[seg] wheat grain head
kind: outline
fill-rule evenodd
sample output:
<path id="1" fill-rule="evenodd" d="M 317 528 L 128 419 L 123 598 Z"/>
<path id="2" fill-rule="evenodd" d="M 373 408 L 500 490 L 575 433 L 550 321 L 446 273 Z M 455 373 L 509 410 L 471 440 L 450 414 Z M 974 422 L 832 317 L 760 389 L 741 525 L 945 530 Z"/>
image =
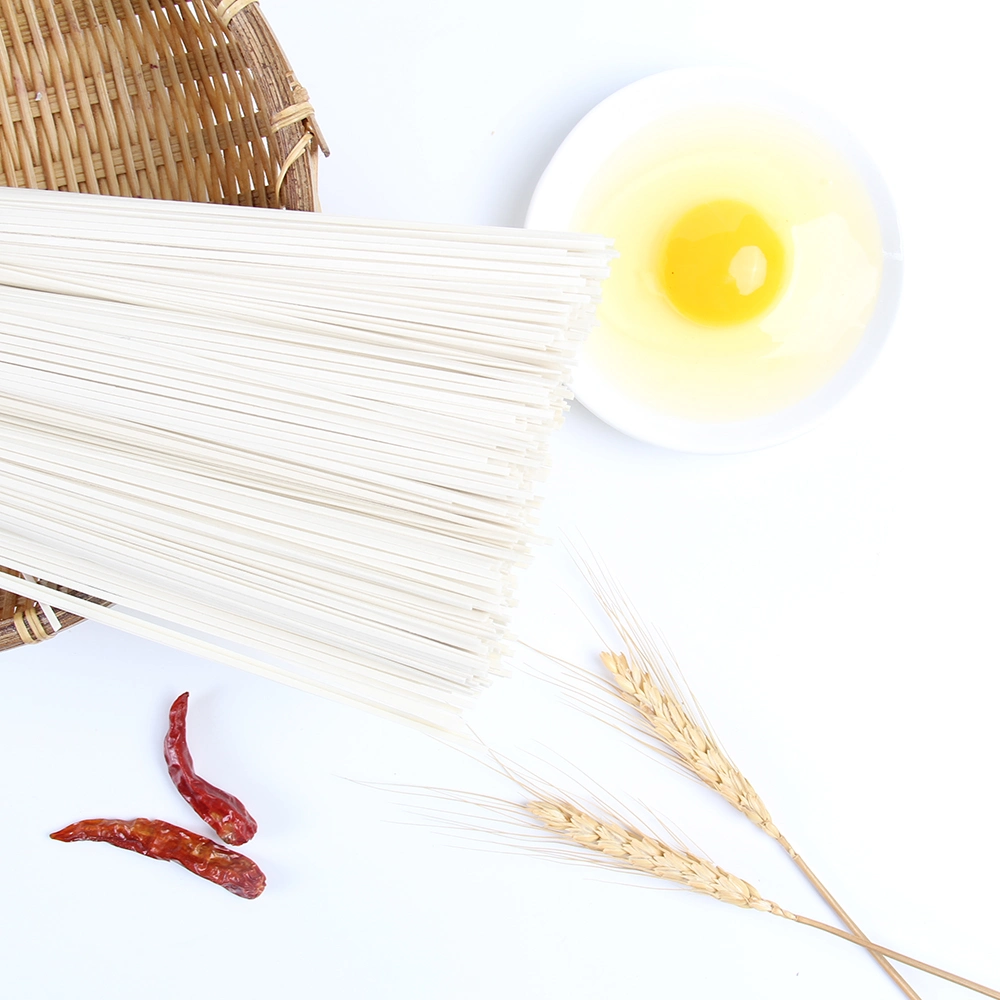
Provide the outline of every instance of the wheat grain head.
<path id="1" fill-rule="evenodd" d="M 731 904 L 787 917 L 788 913 L 774 903 L 763 898 L 755 887 L 711 862 L 679 849 L 649 835 L 626 827 L 616 822 L 598 819 L 568 802 L 547 800 L 528 801 L 523 808 L 548 830 L 582 847 L 600 854 L 617 868 L 641 872 Z"/>
<path id="2" fill-rule="evenodd" d="M 574 550 L 574 558 L 602 608 L 626 646 L 623 653 L 603 652 L 600 658 L 612 678 L 619 697 L 638 712 L 646 729 L 679 765 L 738 809 L 757 826 L 784 845 L 785 841 L 758 793 L 730 758 L 698 711 L 683 694 L 679 669 L 666 641 L 651 634 L 617 584 L 591 551 L 585 556 Z"/>
<path id="3" fill-rule="evenodd" d="M 650 672 L 635 666 L 624 653 L 603 652 L 600 658 L 614 680 L 620 697 L 638 711 L 649 730 L 684 768 L 742 812 L 756 825 L 778 841 L 782 837 L 760 796 L 738 768 L 721 748 L 712 734 L 696 720 L 672 685 L 659 684 Z"/>

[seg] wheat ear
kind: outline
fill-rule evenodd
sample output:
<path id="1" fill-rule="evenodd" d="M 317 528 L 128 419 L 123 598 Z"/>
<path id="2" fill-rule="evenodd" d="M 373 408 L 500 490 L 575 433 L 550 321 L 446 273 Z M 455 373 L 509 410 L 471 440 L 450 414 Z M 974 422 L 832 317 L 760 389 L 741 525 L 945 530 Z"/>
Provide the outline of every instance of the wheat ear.
<path id="1" fill-rule="evenodd" d="M 625 868 L 637 870 L 667 881 L 678 883 L 691 890 L 737 906 L 785 916 L 785 911 L 772 902 L 763 898 L 753 886 L 709 861 L 675 848 L 660 840 L 612 821 L 599 820 L 571 804 L 546 800 L 534 800 L 523 807 L 549 830 L 571 840 L 578 845 L 600 853 Z"/>
<path id="2" fill-rule="evenodd" d="M 710 733 L 693 718 L 671 681 L 656 680 L 651 673 L 632 664 L 626 655 L 604 652 L 600 658 L 614 680 L 620 696 L 642 716 L 648 730 L 662 743 L 675 761 L 745 815 L 749 820 L 779 843 L 824 900 L 859 940 L 868 940 L 860 928 L 812 871 L 777 827 L 763 801 L 748 780 L 724 752 Z M 872 949 L 872 956 L 910 1000 L 920 1000 L 919 995 L 883 955 Z"/>
<path id="3" fill-rule="evenodd" d="M 614 867 L 643 873 L 740 907 L 761 911 L 821 930 L 850 942 L 880 956 L 892 959 L 989 997 L 1000 1000 L 999 992 L 821 922 L 793 913 L 764 898 L 754 886 L 711 862 L 674 847 L 657 838 L 614 821 L 598 819 L 569 802 L 535 798 L 522 807 L 548 831 L 584 849 L 598 853 Z"/>
<path id="4" fill-rule="evenodd" d="M 587 560 L 575 553 L 576 561 L 602 607 L 628 648 L 628 655 L 603 652 L 601 659 L 614 680 L 620 697 L 638 712 L 650 733 L 661 743 L 676 762 L 740 811 L 752 822 L 780 844 L 818 893 L 856 937 L 868 940 L 860 928 L 801 858 L 777 827 L 763 801 L 750 783 L 728 756 L 710 730 L 687 706 L 676 678 L 676 663 L 673 670 L 660 651 L 666 644 L 656 642 L 643 625 L 624 594 L 591 553 Z M 886 958 L 872 950 L 872 957 L 910 1000 L 920 1000 L 919 996 Z"/>

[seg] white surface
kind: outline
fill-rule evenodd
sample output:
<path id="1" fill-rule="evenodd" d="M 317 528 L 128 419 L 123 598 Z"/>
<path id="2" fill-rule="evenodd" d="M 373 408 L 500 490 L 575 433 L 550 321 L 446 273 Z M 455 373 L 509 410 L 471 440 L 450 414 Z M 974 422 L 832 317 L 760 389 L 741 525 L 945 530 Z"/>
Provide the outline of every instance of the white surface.
<path id="1" fill-rule="evenodd" d="M 537 184 L 526 215 L 527 226 L 542 229 L 572 229 L 579 204 L 596 176 L 619 149 L 652 124 L 695 109 L 744 108 L 752 114 L 763 110 L 799 124 L 822 137 L 849 163 L 863 183 L 878 218 L 883 259 L 880 291 L 870 320 L 853 354 L 824 384 L 796 405 L 754 419 L 709 423 L 674 415 L 633 396 L 606 373 L 597 357 L 583 350 L 575 382 L 576 396 L 592 412 L 612 426 L 640 440 L 686 452 L 720 454 L 749 451 L 786 441 L 809 429 L 852 390 L 871 367 L 884 344 L 898 307 L 904 268 L 897 219 L 890 195 L 875 165 L 850 133 L 821 109 L 804 101 L 799 93 L 760 74 L 726 67 L 702 67 L 656 73 L 614 93 L 584 117 L 560 146 Z"/>
<path id="2" fill-rule="evenodd" d="M 895 198 L 906 240 L 907 281 L 895 331 L 870 377 L 819 429 L 786 445 L 740 457 L 682 457 L 625 439 L 576 407 L 559 439 L 546 518 L 548 528 L 577 527 L 613 564 L 647 614 L 669 635 L 708 714 L 789 835 L 874 939 L 999 987 L 997 846 L 998 562 L 996 238 L 998 219 L 992 136 L 998 80 L 996 15 L 958 2 L 925 18 L 893 2 L 793 3 L 508 0 L 506 4 L 286 1 L 265 7 L 320 112 L 335 153 L 324 174 L 325 207 L 334 212 L 516 225 L 542 168 L 574 122 L 596 102 L 630 80 L 673 65 L 734 64 L 763 68 L 848 122 L 881 166 Z M 0 994 L 14 998 L 269 998 L 279 996 L 478 998 L 888 998 L 900 995 L 867 957 L 809 930 L 678 892 L 648 892 L 613 877 L 540 859 L 458 849 L 435 831 L 412 826 L 400 797 L 344 779 L 500 790 L 499 781 L 462 756 L 410 729 L 86 625 L 42 647 L 4 654 L 0 731 L 4 770 L 0 840 L 5 872 L 0 924 Z M 674 820 L 717 859 L 786 905 L 824 913 L 772 844 L 689 783 L 639 762 L 611 735 L 546 706 L 541 686 L 520 679 L 497 684 L 479 711 L 479 727 L 506 749 L 551 746 Z M 188 824 L 193 818 L 168 782 L 158 749 L 170 700 L 191 689 L 191 742 L 199 770 L 249 803 L 261 825 L 247 851 L 266 868 L 270 887 L 256 903 L 239 900 L 179 869 L 99 845 L 53 844 L 47 832 L 88 814 L 149 815 Z M 555 549 L 525 579 L 521 634 L 565 656 L 592 655 L 591 635 L 559 587 L 576 585 Z M 924 998 L 959 997 L 959 989 L 912 974 Z"/>

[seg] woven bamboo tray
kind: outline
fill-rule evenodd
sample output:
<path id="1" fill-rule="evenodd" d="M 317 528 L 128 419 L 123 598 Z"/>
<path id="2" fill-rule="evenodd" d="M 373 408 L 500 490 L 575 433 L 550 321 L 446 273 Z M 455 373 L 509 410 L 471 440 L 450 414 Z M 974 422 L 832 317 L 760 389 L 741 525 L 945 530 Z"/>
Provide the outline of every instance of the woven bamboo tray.
<path id="1" fill-rule="evenodd" d="M 187 201 L 211 202 L 316 211 L 318 151 L 328 152 L 307 94 L 295 78 L 285 56 L 255 0 L 0 0 L 0 30 L 4 45 L 0 71 L 5 97 L 0 103 L 0 181 L 1 185 Z M 0 591 L 0 650 L 43 640 L 56 631 L 47 614 L 34 603 Z M 52 613 L 64 628 L 82 619 L 62 611 Z"/>

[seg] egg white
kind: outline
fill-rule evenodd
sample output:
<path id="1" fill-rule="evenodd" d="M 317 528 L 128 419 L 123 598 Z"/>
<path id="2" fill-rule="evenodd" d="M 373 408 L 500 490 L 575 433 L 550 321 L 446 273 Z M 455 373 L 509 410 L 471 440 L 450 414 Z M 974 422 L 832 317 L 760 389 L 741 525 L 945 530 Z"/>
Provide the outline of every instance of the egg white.
<path id="1" fill-rule="evenodd" d="M 858 345 L 878 297 L 882 264 L 882 242 L 877 216 L 862 182 L 833 146 L 796 122 L 761 111 L 703 109 L 655 122 L 612 153 L 590 183 L 576 210 L 572 228 L 612 236 L 620 254 L 604 287 L 597 326 L 584 347 L 586 359 L 631 398 L 659 412 L 706 422 L 734 421 L 774 413 L 804 399 L 832 377 Z M 666 295 L 658 272 L 668 234 L 680 217 L 697 205 L 723 199 L 745 202 L 757 210 L 784 243 L 786 258 L 784 280 L 774 302 L 764 313 L 744 323 L 726 327 L 705 327 L 679 314 Z"/>

